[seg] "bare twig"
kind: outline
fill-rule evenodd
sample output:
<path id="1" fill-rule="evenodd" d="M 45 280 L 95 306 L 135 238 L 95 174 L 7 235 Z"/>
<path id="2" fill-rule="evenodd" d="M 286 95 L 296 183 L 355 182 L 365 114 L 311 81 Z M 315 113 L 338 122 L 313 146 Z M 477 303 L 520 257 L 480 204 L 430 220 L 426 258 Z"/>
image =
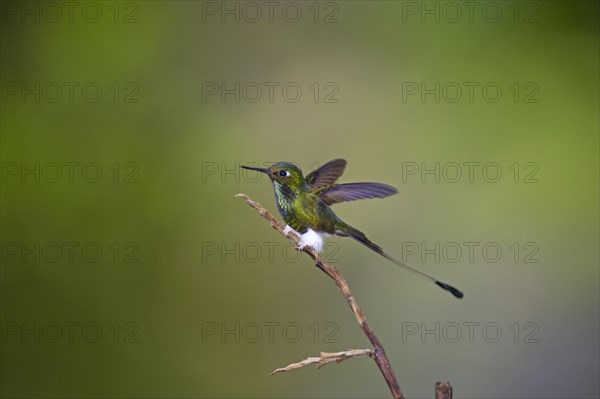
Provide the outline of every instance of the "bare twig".
<path id="1" fill-rule="evenodd" d="M 435 385 L 435 399 L 452 399 L 453 395 L 453 392 L 452 387 L 448 381 L 444 382 L 437 382 Z"/>
<path id="2" fill-rule="evenodd" d="M 321 352 L 319 357 L 310 357 L 299 362 L 291 364 L 285 367 L 274 370 L 271 375 L 281 372 L 285 372 L 313 364 L 317 364 L 317 368 L 320 368 L 325 365 L 332 362 L 339 363 L 347 359 L 354 357 L 366 356 L 373 357 L 373 351 L 369 349 L 360 349 L 358 350 L 351 350 L 331 353 L 329 352 Z"/>
<path id="3" fill-rule="evenodd" d="M 374 348 L 371 352 L 370 358 L 373 358 L 380 370 L 394 398 L 404 398 L 389 360 L 381 343 L 368 323 L 363 312 L 358 305 L 354 296 L 349 287 L 348 283 L 339 271 L 333 266 L 323 261 L 318 254 L 311 247 L 307 246 L 300 250 L 307 254 L 314 260 L 317 267 L 332 279 L 342 292 L 353 313 L 355 318 Z M 237 194 L 234 198 L 244 199 L 247 203 L 261 214 L 265 218 L 270 221 L 272 227 L 297 244 L 299 243 L 299 238 L 294 234 L 284 234 L 285 226 L 280 222 L 269 212 L 258 203 L 252 200 L 246 194 Z M 291 369 L 302 367 L 307 364 L 319 363 L 321 358 L 309 358 L 304 361 L 290 365 L 282 369 L 275 370 L 273 373 L 278 372 L 278 370 Z M 333 359 L 322 364 L 325 364 L 331 361 L 338 361 Z M 310 361 L 310 359 L 320 359 L 318 360 Z"/>

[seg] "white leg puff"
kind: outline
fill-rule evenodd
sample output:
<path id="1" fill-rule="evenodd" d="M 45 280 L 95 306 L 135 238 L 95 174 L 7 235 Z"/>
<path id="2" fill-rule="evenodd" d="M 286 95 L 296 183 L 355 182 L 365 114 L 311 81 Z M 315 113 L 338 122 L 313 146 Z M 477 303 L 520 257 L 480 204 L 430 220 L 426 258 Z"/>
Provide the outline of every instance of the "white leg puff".
<path id="1" fill-rule="evenodd" d="M 300 236 L 300 241 L 298 246 L 301 250 L 307 246 L 312 247 L 318 253 L 322 251 L 324 247 L 324 240 L 321 234 L 309 228 L 308 231 Z"/>
<path id="2" fill-rule="evenodd" d="M 289 233 L 293 233 L 294 234 L 298 237 L 302 236 L 296 231 L 288 225 L 285 226 L 283 233 L 284 235 L 288 236 Z"/>

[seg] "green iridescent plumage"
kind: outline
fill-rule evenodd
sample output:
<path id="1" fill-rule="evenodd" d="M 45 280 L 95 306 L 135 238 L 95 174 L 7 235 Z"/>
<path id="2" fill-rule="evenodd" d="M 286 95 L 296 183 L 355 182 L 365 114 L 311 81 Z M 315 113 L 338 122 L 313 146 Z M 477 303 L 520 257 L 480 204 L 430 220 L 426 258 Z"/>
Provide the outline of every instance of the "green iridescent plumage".
<path id="1" fill-rule="evenodd" d="M 300 242 L 302 247 L 305 237 L 317 235 L 317 241 L 322 241 L 320 234 L 351 237 L 387 259 L 409 271 L 433 282 L 442 288 L 451 292 L 455 297 L 462 298 L 463 293 L 455 288 L 406 265 L 385 253 L 382 249 L 367 238 L 365 234 L 342 221 L 329 206 L 341 202 L 372 198 L 383 198 L 399 193 L 394 187 L 379 183 L 361 183 L 335 184 L 343 173 L 347 163 L 342 159 L 335 159 L 325 164 L 305 177 L 297 166 L 288 162 L 282 162 L 276 163 L 267 168 L 259 168 L 244 166 L 242 168 L 259 171 L 268 175 L 273 185 L 277 207 L 287 225 L 294 230 L 302 235 Z M 317 243 L 308 244 L 316 248 Z"/>
<path id="2" fill-rule="evenodd" d="M 308 229 L 333 235 L 344 235 L 346 229 L 352 228 L 338 218 L 329 206 L 335 203 L 365 198 L 383 198 L 397 193 L 396 189 L 388 185 L 373 183 L 334 184 L 342 174 L 346 165 L 346 160 L 337 159 L 327 163 L 304 178 L 301 171 L 296 165 L 286 162 L 277 163 L 265 169 L 244 167 L 248 169 L 257 170 L 267 174 L 272 182 L 278 209 L 284 220 L 289 226 L 298 232 L 305 233 Z"/>

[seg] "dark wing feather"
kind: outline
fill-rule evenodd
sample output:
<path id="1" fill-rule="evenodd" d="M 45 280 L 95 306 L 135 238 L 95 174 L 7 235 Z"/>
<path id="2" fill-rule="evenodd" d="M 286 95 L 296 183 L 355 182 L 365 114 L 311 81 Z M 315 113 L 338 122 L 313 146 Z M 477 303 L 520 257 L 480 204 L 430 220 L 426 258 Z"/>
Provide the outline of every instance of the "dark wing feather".
<path id="1" fill-rule="evenodd" d="M 335 159 L 326 163 L 319 168 L 312 172 L 307 175 L 305 179 L 306 183 L 313 188 L 321 187 L 335 183 L 343 173 L 347 163 L 344 159 Z"/>
<path id="2" fill-rule="evenodd" d="M 328 205 L 342 202 L 373 198 L 384 198 L 398 193 L 397 189 L 388 185 L 377 183 L 350 183 L 346 184 L 333 185 L 329 188 L 325 189 L 321 192 L 321 201 Z"/>

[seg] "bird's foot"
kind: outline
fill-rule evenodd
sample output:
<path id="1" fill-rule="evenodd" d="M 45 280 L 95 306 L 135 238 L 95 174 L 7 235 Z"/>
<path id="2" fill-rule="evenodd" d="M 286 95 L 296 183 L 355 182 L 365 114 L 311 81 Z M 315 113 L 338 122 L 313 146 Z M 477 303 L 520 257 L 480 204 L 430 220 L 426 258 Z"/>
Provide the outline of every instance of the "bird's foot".
<path id="1" fill-rule="evenodd" d="M 317 232 L 309 228 L 308 231 L 300 236 L 300 240 L 297 247 L 300 251 L 307 247 L 310 247 L 318 253 L 322 251 L 324 247 L 324 241 L 322 236 Z"/>
<path id="2" fill-rule="evenodd" d="M 283 233 L 287 238 L 288 236 L 288 234 L 291 233 L 295 234 L 297 237 L 301 237 L 300 233 L 299 233 L 292 228 L 288 225 L 287 224 L 283 231 Z"/>

